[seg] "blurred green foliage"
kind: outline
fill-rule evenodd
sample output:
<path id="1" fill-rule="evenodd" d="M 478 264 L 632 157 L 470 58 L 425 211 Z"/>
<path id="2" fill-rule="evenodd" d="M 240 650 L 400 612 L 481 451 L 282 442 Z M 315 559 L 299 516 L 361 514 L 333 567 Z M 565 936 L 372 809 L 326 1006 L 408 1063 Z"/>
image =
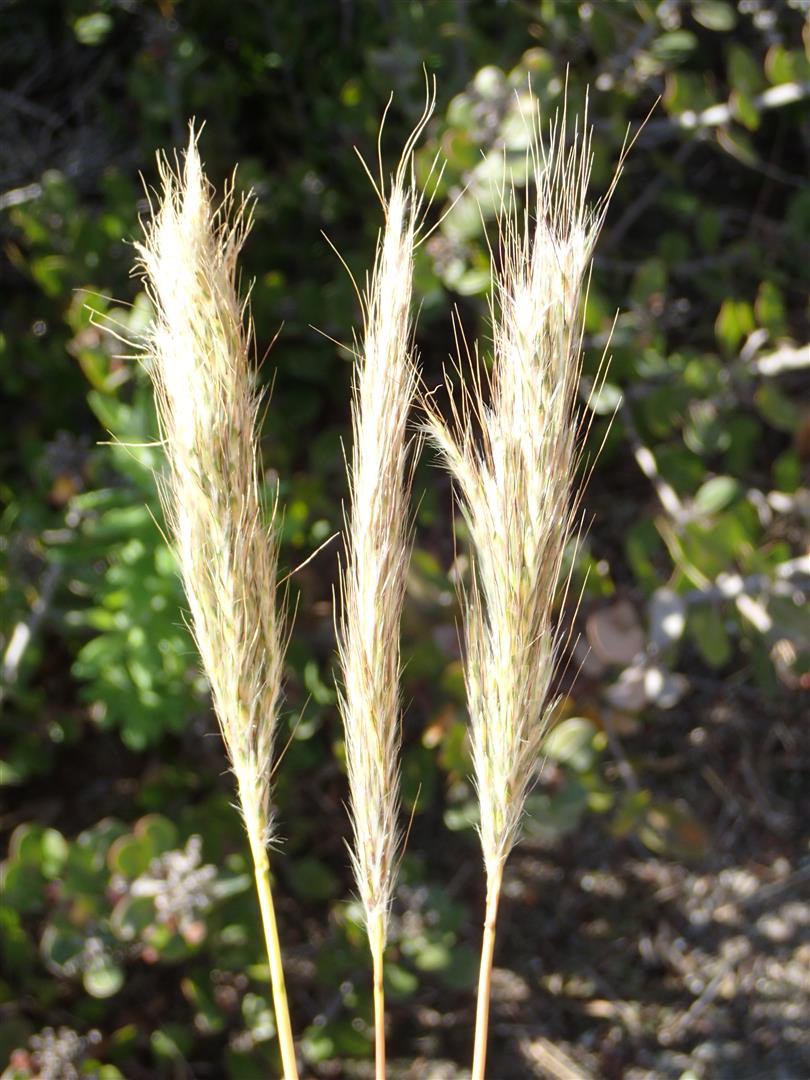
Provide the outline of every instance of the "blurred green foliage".
<path id="1" fill-rule="evenodd" d="M 257 916 L 224 761 L 162 527 L 154 477 L 161 460 L 152 401 L 132 353 L 151 311 L 130 270 L 146 186 L 155 184 L 154 150 L 182 146 L 189 116 L 205 121 L 202 154 L 219 185 L 238 161 L 237 185 L 257 192 L 256 227 L 244 253 L 263 381 L 274 386 L 261 447 L 268 480 L 280 478 L 286 567 L 295 567 L 340 527 L 350 374 L 348 343 L 359 318 L 351 281 L 319 234 L 323 228 L 359 280 L 367 269 L 381 215 L 352 147 L 374 163 L 379 122 L 390 91 L 395 96 L 381 140 L 386 168 L 423 105 L 426 73 L 437 76 L 439 103 L 416 165 L 432 205 L 417 260 L 418 344 L 430 386 L 452 346 L 450 309 L 485 352 L 496 188 L 504 163 L 521 177 L 529 109 L 578 111 L 590 85 L 594 194 L 604 195 L 628 133 L 635 138 L 599 244 L 586 310 L 583 393 L 592 413 L 582 478 L 604 446 L 584 499 L 591 528 L 571 558 L 583 608 L 574 628 L 593 651 L 575 647 L 542 782 L 531 797 L 526 844 L 551 849 L 585 822 L 670 859 L 701 859 L 710 839 L 696 807 L 657 795 L 646 778 L 616 784 L 617 739 L 662 722 L 706 681 L 794 692 L 808 685 L 810 638 L 801 588 L 806 586 L 810 404 L 807 394 L 810 199 L 806 110 L 810 38 L 801 2 L 706 0 L 427 2 L 224 3 L 219 0 L 10 0 L 3 7 L 0 230 L 4 251 L 0 381 L 5 406 L 0 441 L 0 644 L 4 651 L 0 778 L 8 794 L 0 995 L 4 1078 L 42 1075 L 267 1077 L 277 1068 Z M 403 801 L 412 821 L 389 949 L 388 992 L 397 1017 L 438 994 L 466 1009 L 474 981 L 478 907 L 474 793 L 469 780 L 455 591 L 465 558 L 453 555 L 450 490 L 426 457 L 417 474 L 417 535 L 405 622 Z M 276 789 L 285 844 L 278 868 L 289 977 L 304 1058 L 315 1076 L 371 1052 L 365 946 L 346 866 L 342 737 L 335 709 L 331 604 L 336 562 L 334 541 L 291 580 L 297 615 L 287 683 L 289 745 Z M 405 1055 L 416 1035 L 401 1023 L 394 1052 Z"/>

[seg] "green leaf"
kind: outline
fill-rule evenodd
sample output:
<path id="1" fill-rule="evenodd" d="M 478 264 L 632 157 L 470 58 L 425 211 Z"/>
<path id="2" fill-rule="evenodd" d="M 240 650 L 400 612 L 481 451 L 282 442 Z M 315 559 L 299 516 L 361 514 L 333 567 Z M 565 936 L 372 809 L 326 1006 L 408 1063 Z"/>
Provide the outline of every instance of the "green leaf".
<path id="1" fill-rule="evenodd" d="M 594 738 L 597 728 L 590 719 L 579 717 L 570 717 L 557 724 L 545 740 L 543 750 L 548 757 L 579 772 L 584 772 L 592 767 L 596 759 L 596 751 L 594 745 Z"/>
<path id="2" fill-rule="evenodd" d="M 697 46 L 697 36 L 690 31 L 681 29 L 667 32 L 658 37 L 652 44 L 651 51 L 656 58 L 668 65 L 674 65 L 685 61 Z"/>
<path id="3" fill-rule="evenodd" d="M 153 855 L 151 846 L 148 842 L 133 835 L 128 835 L 120 838 L 113 843 L 108 853 L 108 864 L 111 871 L 122 875 L 126 878 L 132 880 L 145 872 L 150 865 Z"/>
<path id="4" fill-rule="evenodd" d="M 450 947 L 447 943 L 439 942 L 428 942 L 415 954 L 414 962 L 419 971 L 432 972 L 440 971 L 448 967 L 452 961 L 452 952 Z"/>
<path id="5" fill-rule="evenodd" d="M 243 893 L 252 887 L 252 877 L 248 874 L 221 874 L 211 886 L 211 891 L 213 896 L 220 900 Z"/>
<path id="6" fill-rule="evenodd" d="M 138 1027 L 135 1023 L 127 1023 L 113 1031 L 106 1042 L 108 1055 L 115 1060 L 122 1062 L 126 1061 L 132 1054 L 136 1053 L 140 1040 L 140 1033 Z"/>
<path id="7" fill-rule="evenodd" d="M 153 1031 L 149 1039 L 153 1053 L 161 1062 L 183 1062 L 190 1053 L 193 1046 L 193 1038 L 188 1028 L 180 1024 L 165 1024 L 156 1031 Z"/>
<path id="8" fill-rule="evenodd" d="M 32 277 L 38 283 L 47 297 L 54 298 L 59 296 L 66 290 L 68 274 L 68 262 L 62 255 L 47 255 L 31 260 L 30 267 Z"/>
<path id="9" fill-rule="evenodd" d="M 411 996 L 417 991 L 419 984 L 418 977 L 412 972 L 396 963 L 387 961 L 384 968 L 384 977 L 387 991 L 397 998 L 406 998 Z"/>
<path id="10" fill-rule="evenodd" d="M 301 1046 L 304 1057 L 309 1063 L 316 1064 L 343 1057 L 364 1057 L 369 1055 L 372 1049 L 372 1042 L 368 1035 L 356 1030 L 349 1021 L 333 1021 L 322 1025 L 313 1025 L 306 1029 L 301 1040 Z"/>
<path id="11" fill-rule="evenodd" d="M 64 916 L 57 916 L 45 927 L 40 942 L 40 952 L 48 968 L 63 974 L 69 969 L 75 969 L 83 953 L 85 943 L 84 934 L 65 920 Z"/>
<path id="12" fill-rule="evenodd" d="M 757 168 L 761 162 L 760 155 L 755 144 L 747 133 L 738 128 L 724 127 L 717 127 L 715 131 L 715 137 L 724 151 L 746 166 L 752 168 Z"/>
<path id="13" fill-rule="evenodd" d="M 83 45 L 92 46 L 99 45 L 109 33 L 112 28 L 113 22 L 112 17 L 104 12 L 96 12 L 77 17 L 73 24 L 74 33 L 78 41 Z"/>
<path id="14" fill-rule="evenodd" d="M 491 282 L 491 272 L 489 268 L 471 268 L 456 278 L 453 284 L 454 289 L 460 296 L 472 296 L 485 294 L 489 289 Z"/>
<path id="15" fill-rule="evenodd" d="M 712 97 L 706 85 L 706 77 L 690 71 L 667 71 L 664 98 L 664 105 L 670 114 L 677 115 L 687 112 L 697 113 L 701 111 L 712 103 Z"/>
<path id="16" fill-rule="evenodd" d="M 715 334 L 718 342 L 726 353 L 732 353 L 736 351 L 745 337 L 755 329 L 755 322 L 753 312 L 750 305 L 744 301 L 729 298 L 724 301 L 719 311 L 715 324 Z"/>
<path id="17" fill-rule="evenodd" d="M 587 404 L 590 410 L 598 415 L 611 415 L 615 413 L 623 399 L 621 388 L 605 380 L 588 394 Z"/>
<path id="18" fill-rule="evenodd" d="M 45 877 L 49 879 L 57 878 L 61 872 L 68 854 L 68 843 L 62 835 L 56 829 L 48 828 L 43 831 L 40 847 L 40 866 Z"/>
<path id="19" fill-rule="evenodd" d="M 555 842 L 578 827 L 589 804 L 588 790 L 580 780 L 577 774 L 571 773 L 567 777 L 563 786 L 552 794 L 536 793 L 529 796 L 526 805 L 525 832 L 527 837 L 543 843 Z"/>
<path id="20" fill-rule="evenodd" d="M 242 1011 L 245 1022 L 253 1037 L 257 1041 L 264 1041 L 275 1038 L 276 1028 L 273 1011 L 269 1004 L 266 996 L 252 993 L 246 993 L 242 1002 Z"/>
<path id="21" fill-rule="evenodd" d="M 45 880 L 39 867 L 31 864 L 7 860 L 2 867 L 2 897 L 4 903 L 24 914 L 40 910 L 44 907 Z"/>
<path id="22" fill-rule="evenodd" d="M 758 542 L 761 530 L 756 513 L 750 503 L 740 501 L 716 516 L 710 522 L 704 519 L 690 521 L 682 531 L 681 547 L 687 563 L 681 567 L 690 574 L 690 566 L 696 568 L 706 577 L 712 579 L 728 570 L 729 566 L 744 560 Z"/>
<path id="23" fill-rule="evenodd" d="M 747 97 L 753 97 L 765 87 L 765 78 L 762 66 L 754 57 L 751 50 L 742 45 L 734 43 L 729 49 L 728 62 L 728 70 L 729 82 L 732 90 Z"/>
<path id="24" fill-rule="evenodd" d="M 713 514 L 723 509 L 740 496 L 742 489 L 738 481 L 728 476 L 717 476 L 706 481 L 698 490 L 694 499 L 695 506 L 702 512 L 706 514 Z"/>
<path id="25" fill-rule="evenodd" d="M 785 492 L 795 492 L 801 484 L 802 476 L 802 464 L 797 454 L 792 450 L 788 450 L 775 459 L 772 469 L 774 484 L 777 490 Z"/>
<path id="26" fill-rule="evenodd" d="M 136 838 L 147 846 L 153 856 L 158 856 L 177 847 L 178 843 L 178 831 L 176 825 L 171 820 L 160 814 L 150 814 L 140 819 L 135 825 L 133 831 Z"/>
<path id="27" fill-rule="evenodd" d="M 764 381 L 757 389 L 754 395 L 754 401 L 762 417 L 774 428 L 792 435 L 798 426 L 800 413 L 796 403 L 779 390 L 773 381 Z"/>
<path id="28" fill-rule="evenodd" d="M 725 626 L 725 621 L 718 607 L 710 604 L 695 606 L 689 613 L 687 624 L 687 631 L 693 638 L 703 658 L 709 666 L 716 669 L 724 666 L 730 660 L 732 653 L 731 646 Z"/>
<path id="29" fill-rule="evenodd" d="M 38 867 L 46 878 L 51 879 L 60 873 L 68 854 L 68 844 L 64 837 L 57 830 L 34 824 L 22 824 L 13 832 L 9 842 L 9 855 L 11 859 Z"/>
<path id="30" fill-rule="evenodd" d="M 730 438 L 724 416 L 718 413 L 716 406 L 710 401 L 697 399 L 691 401 L 688 407 L 686 421 L 683 431 L 683 439 L 686 446 L 696 455 L 711 456 L 728 448 Z M 659 468 L 664 472 L 664 467 L 659 459 Z"/>
<path id="31" fill-rule="evenodd" d="M 97 998 L 104 999 L 114 996 L 122 987 L 124 983 L 124 971 L 110 956 L 104 956 L 98 963 L 84 972 L 83 979 L 83 985 L 90 996 Z"/>
<path id="32" fill-rule="evenodd" d="M 768 50 L 765 60 L 765 72 L 770 82 L 775 85 L 803 81 L 810 77 L 810 58 L 799 50 L 789 50 L 780 44 L 774 44 Z"/>
<path id="33" fill-rule="evenodd" d="M 733 7 L 724 0 L 694 0 L 691 12 L 694 19 L 707 29 L 719 32 L 727 31 L 733 29 L 736 24 L 736 14 Z"/>
<path id="34" fill-rule="evenodd" d="M 673 443 L 657 446 L 654 451 L 661 475 L 672 484 L 678 493 L 684 495 L 696 489 L 705 477 L 705 468 L 699 457 L 689 451 L 694 448 L 689 444 L 687 427 L 684 431 L 684 439 L 686 446 Z M 703 453 L 710 453 L 724 449 L 728 443 L 728 437 L 721 425 L 712 423 L 708 431 L 704 430 Z"/>
<path id="35" fill-rule="evenodd" d="M 778 337 L 785 332 L 786 318 L 786 310 L 781 290 L 772 281 L 764 281 L 760 284 L 754 308 L 756 317 L 759 325 L 767 329 L 773 337 Z"/>
<path id="36" fill-rule="evenodd" d="M 88 1075 L 99 1080 L 125 1080 L 124 1074 L 115 1066 L 111 1064 L 106 1064 L 99 1062 L 94 1059 L 86 1059 L 82 1067 L 87 1071 Z"/>
<path id="37" fill-rule="evenodd" d="M 317 661 L 310 658 L 304 665 L 304 683 L 306 688 L 314 701 L 319 705 L 330 706 L 335 704 L 337 696 L 333 686 L 323 681 Z"/>
<path id="38" fill-rule="evenodd" d="M 731 95 L 730 102 L 735 116 L 740 123 L 750 131 L 757 131 L 760 125 L 760 114 L 753 100 L 746 94 L 735 90 Z"/>

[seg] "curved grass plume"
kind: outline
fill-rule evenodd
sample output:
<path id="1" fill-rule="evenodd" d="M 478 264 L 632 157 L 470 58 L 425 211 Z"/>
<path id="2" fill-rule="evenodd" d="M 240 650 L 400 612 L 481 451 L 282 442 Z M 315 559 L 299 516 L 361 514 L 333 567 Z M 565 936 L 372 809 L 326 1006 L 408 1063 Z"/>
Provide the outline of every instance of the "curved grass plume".
<path id="1" fill-rule="evenodd" d="M 376 1074 L 379 1080 L 385 1077 L 385 1036 L 383 958 L 400 845 L 399 815 L 400 691 L 400 621 L 412 540 L 409 505 L 413 457 L 407 427 L 418 380 L 412 349 L 411 303 L 414 249 L 421 206 L 413 181 L 413 149 L 434 107 L 430 97 L 423 116 L 408 141 L 390 185 L 375 184 L 385 215 L 373 268 L 361 297 L 363 332 L 354 349 L 355 367 L 352 409 L 353 447 L 349 466 L 350 505 L 345 528 L 346 563 L 341 575 L 341 611 L 337 630 L 341 676 L 339 699 L 344 726 L 353 837 L 351 856 L 358 893 L 363 907 L 373 966 Z"/>
<path id="2" fill-rule="evenodd" d="M 145 226 L 144 241 L 137 245 L 140 269 L 156 314 L 143 351 L 143 362 L 153 382 L 167 467 L 160 490 L 191 613 L 191 624 L 212 692 L 215 710 L 236 782 L 238 799 L 251 849 L 269 960 L 274 1006 L 285 1080 L 298 1077 L 269 873 L 268 845 L 273 837 L 271 782 L 286 641 L 285 621 L 277 583 L 278 525 L 273 505 L 268 525 L 261 499 L 256 445 L 261 397 L 256 388 L 250 359 L 251 327 L 246 305 L 237 294 L 237 259 L 251 224 L 250 202 L 236 200 L 231 186 L 220 206 L 214 206 L 212 189 L 202 170 L 193 126 L 181 168 L 159 157 L 162 189 Z"/>
<path id="3" fill-rule="evenodd" d="M 591 207 L 586 198 L 591 166 L 590 136 L 584 126 L 567 139 L 564 115 L 552 124 L 546 142 L 541 137 L 538 119 L 526 119 L 529 132 L 527 204 L 522 206 L 513 182 L 504 179 L 499 198 L 498 240 L 491 292 L 492 368 L 485 374 L 476 357 L 469 375 L 458 357 L 459 398 L 454 401 L 450 378 L 451 420 L 445 420 L 431 397 L 426 398 L 427 428 L 453 478 L 472 547 L 473 577 L 463 598 L 466 678 L 474 775 L 480 807 L 480 835 L 488 885 L 478 993 L 473 1078 L 484 1080 L 490 989 L 496 922 L 504 865 L 519 835 L 526 798 L 536 777 L 542 741 L 547 731 L 552 705 L 550 694 L 557 644 L 552 610 L 562 575 L 564 550 L 574 533 L 575 502 L 571 496 L 577 456 L 576 402 L 580 375 L 582 293 L 608 200 Z"/>

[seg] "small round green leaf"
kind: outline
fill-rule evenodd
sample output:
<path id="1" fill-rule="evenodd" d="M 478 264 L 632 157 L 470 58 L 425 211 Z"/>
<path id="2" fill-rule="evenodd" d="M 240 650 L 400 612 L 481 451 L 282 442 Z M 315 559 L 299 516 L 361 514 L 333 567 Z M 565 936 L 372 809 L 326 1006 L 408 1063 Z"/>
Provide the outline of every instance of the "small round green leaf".
<path id="1" fill-rule="evenodd" d="M 124 984 L 124 970 L 110 957 L 104 957 L 99 963 L 86 971 L 83 977 L 83 984 L 88 994 L 96 998 L 107 998 L 116 994 Z"/>
<path id="2" fill-rule="evenodd" d="M 741 487 L 738 481 L 728 476 L 716 476 L 703 483 L 696 493 L 694 501 L 697 508 L 702 512 L 708 514 L 715 513 L 723 509 L 735 500 L 741 494 Z"/>
<path id="3" fill-rule="evenodd" d="M 695 0 L 692 9 L 692 15 L 695 21 L 707 29 L 720 32 L 732 30 L 736 24 L 736 14 L 732 6 L 724 0 Z"/>
<path id="4" fill-rule="evenodd" d="M 150 844 L 132 835 L 121 837 L 111 845 L 108 855 L 108 864 L 111 871 L 120 874 L 129 879 L 133 879 L 147 870 L 153 856 Z"/>
<path id="5" fill-rule="evenodd" d="M 136 837 L 147 844 L 151 852 L 152 857 L 160 855 L 178 846 L 178 831 L 176 825 L 169 819 L 159 814 L 151 814 L 142 818 L 135 824 L 133 832 Z"/>
<path id="6" fill-rule="evenodd" d="M 93 46 L 101 44 L 112 28 L 113 22 L 112 17 L 106 12 L 95 12 L 77 18 L 73 25 L 74 32 L 77 39 L 82 45 Z"/>
<path id="7" fill-rule="evenodd" d="M 597 728 L 590 719 L 579 717 L 571 717 L 558 724 L 549 735 L 545 742 L 544 751 L 550 758 L 579 772 L 585 771 L 592 766 L 596 758 L 596 752 L 594 746 L 594 737 Z"/>

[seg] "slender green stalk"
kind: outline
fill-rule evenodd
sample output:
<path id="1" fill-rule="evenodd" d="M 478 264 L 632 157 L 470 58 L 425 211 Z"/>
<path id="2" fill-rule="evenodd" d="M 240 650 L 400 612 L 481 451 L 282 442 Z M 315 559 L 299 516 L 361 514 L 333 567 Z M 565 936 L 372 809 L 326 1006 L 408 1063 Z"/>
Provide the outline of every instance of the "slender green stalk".
<path id="1" fill-rule="evenodd" d="M 381 918 L 377 918 L 372 926 L 369 926 L 369 940 L 372 957 L 373 973 L 374 1020 L 375 1032 L 375 1072 L 376 1080 L 385 1080 L 386 1070 L 385 1004 L 384 983 L 384 965 L 385 927 Z"/>
<path id="2" fill-rule="evenodd" d="M 266 847 L 262 838 L 263 830 L 257 830 L 250 833 L 250 844 L 270 971 L 271 986 L 279 1045 L 282 1060 L 284 1080 L 297 1080 L 298 1074 L 281 951 L 270 881 L 269 860 Z"/>
<path id="3" fill-rule="evenodd" d="M 482 942 L 477 997 L 472 1076 L 472 1080 L 484 1080 L 486 1061 L 491 990 L 491 981 L 498 909 L 502 882 L 502 866 L 487 877 L 487 900 Z"/>

